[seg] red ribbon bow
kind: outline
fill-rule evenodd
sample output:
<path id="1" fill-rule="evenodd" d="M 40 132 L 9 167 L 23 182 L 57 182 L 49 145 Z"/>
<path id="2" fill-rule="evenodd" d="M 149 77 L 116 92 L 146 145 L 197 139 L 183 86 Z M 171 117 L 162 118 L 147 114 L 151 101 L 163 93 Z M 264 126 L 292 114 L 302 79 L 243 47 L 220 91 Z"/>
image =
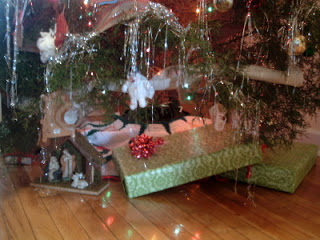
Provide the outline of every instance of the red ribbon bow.
<path id="1" fill-rule="evenodd" d="M 162 145 L 164 142 L 165 141 L 161 138 L 156 139 L 158 140 L 153 141 L 152 139 L 153 137 L 142 134 L 143 135 L 139 135 L 134 138 L 131 139 L 129 145 L 131 152 L 133 156 L 139 159 L 142 158 L 149 158 L 154 153 L 156 145 Z"/>

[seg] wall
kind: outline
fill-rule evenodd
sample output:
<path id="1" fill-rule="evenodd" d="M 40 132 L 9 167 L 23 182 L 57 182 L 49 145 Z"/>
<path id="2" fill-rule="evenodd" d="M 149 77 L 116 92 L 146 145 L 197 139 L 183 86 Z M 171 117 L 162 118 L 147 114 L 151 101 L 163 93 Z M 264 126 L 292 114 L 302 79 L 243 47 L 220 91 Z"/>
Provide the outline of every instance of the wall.
<path id="1" fill-rule="evenodd" d="M 320 110 L 319 110 L 316 118 L 310 118 L 310 116 L 306 116 L 307 121 L 310 123 L 310 127 L 307 129 L 306 130 L 306 136 L 300 139 L 300 141 L 310 143 L 317 144 L 319 148 L 318 151 L 318 156 L 320 156 Z"/>

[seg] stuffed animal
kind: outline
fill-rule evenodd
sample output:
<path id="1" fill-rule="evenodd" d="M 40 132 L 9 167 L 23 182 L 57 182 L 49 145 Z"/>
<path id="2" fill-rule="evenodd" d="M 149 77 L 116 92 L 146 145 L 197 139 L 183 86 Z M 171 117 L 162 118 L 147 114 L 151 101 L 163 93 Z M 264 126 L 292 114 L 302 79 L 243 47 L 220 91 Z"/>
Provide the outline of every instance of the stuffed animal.
<path id="1" fill-rule="evenodd" d="M 128 79 L 122 87 L 122 92 L 126 93 L 127 92 L 129 93 L 130 97 L 130 108 L 131 110 L 135 110 L 139 103 L 139 107 L 144 108 L 147 106 L 147 98 L 152 99 L 153 95 L 154 95 L 155 91 L 153 87 L 149 82 L 146 77 L 141 74 L 138 72 L 134 73 L 130 73 L 128 76 Z"/>
<path id="2" fill-rule="evenodd" d="M 54 40 L 55 32 L 51 29 L 50 28 L 49 32 L 40 32 L 41 37 L 37 40 L 37 46 L 40 51 L 40 58 L 42 63 L 46 63 L 50 58 L 55 56 L 56 52 L 55 39 Z"/>

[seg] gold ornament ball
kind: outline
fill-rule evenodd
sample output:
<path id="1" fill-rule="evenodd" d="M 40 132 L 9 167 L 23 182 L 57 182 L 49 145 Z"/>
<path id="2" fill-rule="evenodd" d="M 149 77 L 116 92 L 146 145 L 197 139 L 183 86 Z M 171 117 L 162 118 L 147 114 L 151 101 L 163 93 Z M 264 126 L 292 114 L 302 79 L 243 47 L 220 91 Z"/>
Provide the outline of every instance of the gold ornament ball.
<path id="1" fill-rule="evenodd" d="M 306 50 L 306 38 L 302 35 L 296 35 L 298 36 L 294 37 L 292 41 L 290 41 L 289 48 L 288 50 L 290 55 L 299 55 L 303 54 Z"/>
<path id="2" fill-rule="evenodd" d="M 225 12 L 229 11 L 232 8 L 233 4 L 233 0 L 213 0 L 213 5 L 216 10 L 220 12 Z"/>

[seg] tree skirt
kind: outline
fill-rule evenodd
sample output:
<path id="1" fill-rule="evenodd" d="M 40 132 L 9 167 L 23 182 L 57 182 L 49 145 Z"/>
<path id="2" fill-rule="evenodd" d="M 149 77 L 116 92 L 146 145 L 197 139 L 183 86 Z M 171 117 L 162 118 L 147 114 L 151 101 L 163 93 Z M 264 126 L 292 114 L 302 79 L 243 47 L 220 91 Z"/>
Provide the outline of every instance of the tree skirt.
<path id="1" fill-rule="evenodd" d="M 112 156 L 112 150 L 122 146 L 127 146 L 130 140 L 138 135 L 143 133 L 149 136 L 156 137 L 161 137 L 189 130 L 195 128 L 201 127 L 205 125 L 211 125 L 212 123 L 211 119 L 192 116 L 185 116 L 185 117 L 169 122 L 153 124 L 149 124 L 147 127 L 137 124 L 128 123 L 120 119 L 115 120 L 112 124 L 106 124 L 100 121 L 88 121 L 83 123 L 77 130 L 85 136 L 86 136 L 89 142 L 109 161 L 104 165 L 102 167 L 102 176 L 120 176 L 114 165 L 113 161 L 110 161 Z"/>

